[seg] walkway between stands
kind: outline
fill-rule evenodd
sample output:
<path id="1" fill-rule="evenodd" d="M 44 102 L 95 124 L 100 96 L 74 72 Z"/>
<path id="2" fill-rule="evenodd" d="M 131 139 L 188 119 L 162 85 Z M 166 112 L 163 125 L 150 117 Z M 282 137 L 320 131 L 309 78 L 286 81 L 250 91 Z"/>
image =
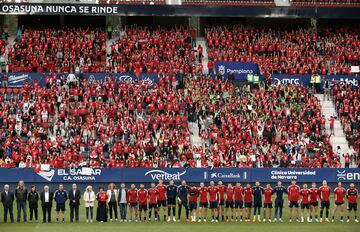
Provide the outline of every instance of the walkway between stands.
<path id="1" fill-rule="evenodd" d="M 342 154 L 348 153 L 349 149 L 349 145 L 344 133 L 343 128 L 339 119 L 337 117 L 334 123 L 334 134 L 336 134 L 332 136 L 330 140 L 334 151 L 336 155 L 337 151 L 337 147 L 340 146 Z M 322 113 L 325 117 L 327 120 L 332 116 L 337 116 L 335 109 L 335 107 L 331 99 L 326 99 L 324 102 L 324 98 L 323 94 L 316 94 L 316 96 L 319 100 L 322 107 Z M 330 131 L 329 124 L 327 124 L 326 127 L 327 133 L 331 134 L 330 133 Z M 344 164 L 344 158 L 341 155 L 340 159 L 343 166 Z"/>
<path id="2" fill-rule="evenodd" d="M 206 41 L 205 37 L 197 37 L 196 40 L 196 48 L 194 49 L 198 49 L 197 48 L 200 44 L 203 49 L 203 56 L 202 61 L 203 69 L 203 73 L 206 74 L 208 73 L 208 66 L 207 68 L 208 63 L 208 59 L 207 48 Z"/>

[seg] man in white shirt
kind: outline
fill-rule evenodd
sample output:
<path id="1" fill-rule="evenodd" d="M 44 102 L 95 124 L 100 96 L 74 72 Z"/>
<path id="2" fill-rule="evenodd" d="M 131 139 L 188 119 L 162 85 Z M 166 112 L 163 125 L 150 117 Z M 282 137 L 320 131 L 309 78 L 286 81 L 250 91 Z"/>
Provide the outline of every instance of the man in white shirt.
<path id="1" fill-rule="evenodd" d="M 51 220 L 51 213 L 53 197 L 53 193 L 49 191 L 49 187 L 46 185 L 45 187 L 44 185 L 44 190 L 41 194 L 40 199 L 41 199 L 41 203 L 43 215 L 43 223 L 49 222 L 50 224 Z"/>

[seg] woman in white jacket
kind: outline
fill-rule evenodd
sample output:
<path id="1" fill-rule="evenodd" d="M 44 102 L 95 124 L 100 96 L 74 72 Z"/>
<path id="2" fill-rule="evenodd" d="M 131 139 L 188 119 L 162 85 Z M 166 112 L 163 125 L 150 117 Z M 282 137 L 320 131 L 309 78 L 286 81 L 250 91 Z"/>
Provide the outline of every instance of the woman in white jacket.
<path id="1" fill-rule="evenodd" d="M 94 204 L 96 197 L 96 196 L 93 190 L 92 191 L 92 186 L 87 186 L 83 196 L 83 198 L 85 202 L 86 216 L 86 223 L 88 223 L 90 219 L 90 222 L 93 223 L 93 210 Z M 90 218 L 89 217 L 90 215 Z"/>
<path id="2" fill-rule="evenodd" d="M 107 201 L 109 209 L 109 214 L 110 222 L 114 221 L 113 220 L 113 214 L 114 212 L 115 220 L 116 221 L 118 221 L 118 214 L 117 210 L 118 200 L 118 189 L 117 191 L 116 186 L 114 183 L 110 183 L 108 187 L 107 193 L 108 199 Z"/>

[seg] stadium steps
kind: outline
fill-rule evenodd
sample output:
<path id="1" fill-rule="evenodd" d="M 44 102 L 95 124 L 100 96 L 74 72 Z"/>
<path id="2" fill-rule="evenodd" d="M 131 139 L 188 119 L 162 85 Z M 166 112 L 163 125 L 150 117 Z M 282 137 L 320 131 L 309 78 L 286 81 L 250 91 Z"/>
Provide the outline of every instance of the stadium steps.
<path id="1" fill-rule="evenodd" d="M 202 145 L 201 142 L 201 137 L 199 135 L 199 130 L 198 125 L 199 124 L 195 123 L 188 122 L 188 126 L 191 134 L 190 137 L 190 141 L 192 146 L 200 147 Z"/>
<path id="2" fill-rule="evenodd" d="M 337 117 L 334 123 L 334 131 L 335 135 L 331 137 L 330 141 L 333 147 L 334 152 L 336 152 L 337 148 L 337 146 L 340 146 L 343 153 L 347 153 L 349 150 L 349 145 L 344 133 L 342 125 L 339 119 Z M 322 114 L 328 119 L 332 116 L 337 116 L 333 102 L 328 100 L 323 101 L 323 94 L 317 94 L 315 95 L 318 99 L 322 107 Z M 329 125 L 327 122 L 326 127 L 327 133 L 330 134 L 330 130 Z M 344 161 L 343 157 L 340 157 L 341 162 L 344 167 Z"/>
<path id="3" fill-rule="evenodd" d="M 208 59 L 207 48 L 206 41 L 205 37 L 197 37 L 196 40 L 196 48 L 195 48 L 196 50 L 199 44 L 202 46 L 203 50 L 203 56 L 202 61 L 203 69 L 203 73 L 206 74 L 208 73 L 208 69 L 207 65 L 208 63 Z"/>

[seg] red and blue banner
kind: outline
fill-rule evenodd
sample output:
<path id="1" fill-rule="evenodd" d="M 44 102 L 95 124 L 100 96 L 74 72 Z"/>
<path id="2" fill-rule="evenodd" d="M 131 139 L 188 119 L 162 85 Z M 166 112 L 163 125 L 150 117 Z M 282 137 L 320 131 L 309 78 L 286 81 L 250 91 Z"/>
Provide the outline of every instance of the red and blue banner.
<path id="1" fill-rule="evenodd" d="M 319 182 L 326 180 L 333 183 L 338 182 L 360 182 L 360 168 L 354 168 L 343 169 L 331 168 L 314 169 L 288 168 L 212 168 L 191 168 L 187 169 L 183 168 L 164 168 L 160 169 L 152 168 L 104 168 L 80 169 L 51 169 L 47 171 L 41 171 L 37 173 L 32 169 L 27 168 L 23 169 L 14 168 L 10 169 L 0 168 L 0 183 L 15 183 L 22 179 L 28 183 L 100 183 L 120 182 L 131 183 L 145 183 L 156 182 L 161 179 L 166 182 L 173 180 L 178 183 L 184 180 L 190 183 L 194 183 L 214 181 L 233 182 L 252 183 L 256 181 L 268 183 L 273 183 L 278 181 L 289 182 L 293 180 L 300 182 Z"/>
<path id="2" fill-rule="evenodd" d="M 130 82 L 141 82 L 149 84 L 151 87 L 155 83 L 157 83 L 159 78 L 157 74 L 152 73 L 148 74 L 143 73 L 138 76 L 130 73 L 113 73 L 109 74 L 105 73 L 84 73 L 77 75 L 86 79 L 90 82 L 95 81 L 105 81 L 106 77 L 111 76 L 113 80 L 121 82 L 125 81 Z M 8 73 L 7 76 L 8 82 L 8 86 L 14 88 L 16 87 L 21 88 L 26 82 L 30 85 L 34 85 L 34 82 L 38 82 L 41 87 L 44 87 L 46 84 L 45 79 L 48 73 L 39 73 L 25 72 L 23 73 L 19 72 L 14 73 Z M 63 74 L 56 74 L 59 76 L 63 75 L 65 78 L 70 74 L 65 73 Z M 2 78 L 3 74 L 0 74 L 0 86 L 2 82 Z"/>

